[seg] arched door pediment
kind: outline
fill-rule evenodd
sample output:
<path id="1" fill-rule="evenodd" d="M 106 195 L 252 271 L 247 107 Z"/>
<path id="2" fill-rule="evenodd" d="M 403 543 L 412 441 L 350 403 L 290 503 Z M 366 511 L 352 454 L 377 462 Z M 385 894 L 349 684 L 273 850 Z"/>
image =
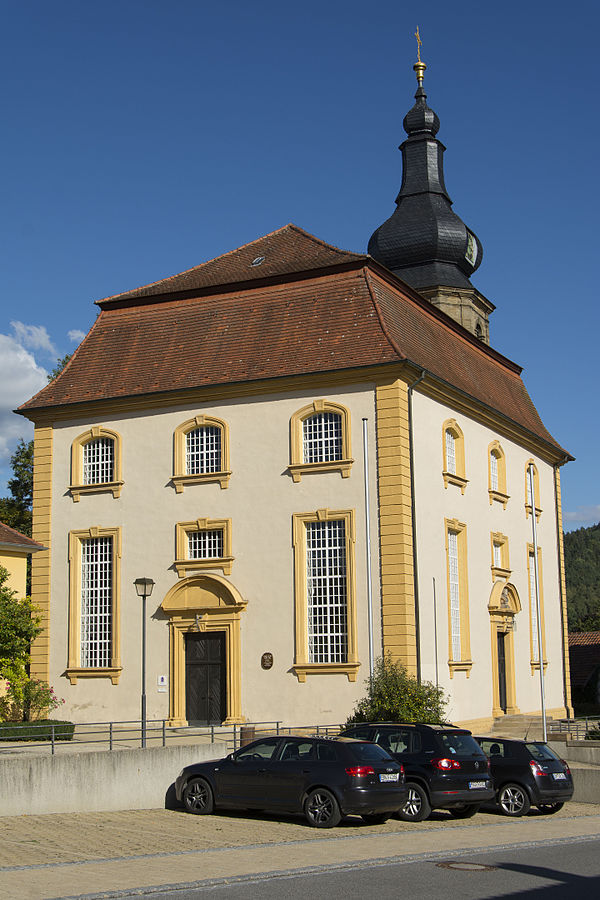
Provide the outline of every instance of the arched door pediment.
<path id="1" fill-rule="evenodd" d="M 170 616 L 206 610 L 217 610 L 233 612 L 238 612 L 245 608 L 247 604 L 238 590 L 222 576 L 204 573 L 183 579 L 171 588 L 163 600 L 161 606 L 164 612 Z"/>
<path id="2" fill-rule="evenodd" d="M 490 614 L 509 616 L 513 616 L 520 612 L 522 608 L 517 588 L 512 584 L 500 580 L 495 582 L 491 592 L 488 608 Z"/>

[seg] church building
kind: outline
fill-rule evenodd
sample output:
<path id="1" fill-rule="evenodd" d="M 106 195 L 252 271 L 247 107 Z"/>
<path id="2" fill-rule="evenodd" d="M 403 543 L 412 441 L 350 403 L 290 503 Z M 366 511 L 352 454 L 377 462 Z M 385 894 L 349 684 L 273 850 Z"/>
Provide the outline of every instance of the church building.
<path id="1" fill-rule="evenodd" d="M 32 648 L 32 673 L 49 681 L 66 701 L 64 716 L 78 722 L 140 718 L 142 605 L 133 583 L 142 576 L 155 582 L 146 604 L 148 717 L 175 725 L 274 721 L 292 724 L 342 723 L 362 695 L 374 659 L 388 653 L 415 675 L 438 684 L 449 694 L 449 719 L 482 729 L 504 715 L 540 712 L 539 675 L 543 665 L 549 715 L 571 714 L 559 468 L 571 458 L 544 426 L 521 379 L 521 368 L 492 347 L 489 319 L 495 307 L 470 282 L 483 257 L 482 243 L 455 213 L 444 183 L 440 123 L 423 90 L 424 63 L 417 62 L 417 100 L 404 119 L 402 182 L 394 212 L 371 236 L 366 254 L 342 250 L 292 224 L 179 274 L 99 301 L 96 322 L 60 375 L 18 410 L 35 423 L 34 537 L 43 547 L 33 558 L 33 600 L 44 611 L 45 637 Z"/>

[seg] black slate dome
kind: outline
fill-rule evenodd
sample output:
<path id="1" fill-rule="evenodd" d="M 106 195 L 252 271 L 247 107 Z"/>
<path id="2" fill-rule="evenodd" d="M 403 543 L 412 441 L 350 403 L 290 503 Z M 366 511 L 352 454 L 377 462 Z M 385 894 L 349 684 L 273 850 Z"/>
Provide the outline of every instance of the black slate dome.
<path id="1" fill-rule="evenodd" d="M 419 82 L 414 105 L 404 118 L 403 126 L 409 137 L 400 145 L 403 161 L 402 186 L 396 199 L 397 209 L 371 236 L 368 246 L 368 253 L 416 289 L 439 285 L 462 288 L 472 288 L 469 278 L 482 262 L 483 248 L 478 238 L 452 210 L 452 203 L 445 187 L 443 171 L 443 155 L 445 147 L 436 137 L 440 124 L 438 116 L 426 103 L 427 96 L 422 85 L 424 65 L 419 63 L 415 68 Z"/>

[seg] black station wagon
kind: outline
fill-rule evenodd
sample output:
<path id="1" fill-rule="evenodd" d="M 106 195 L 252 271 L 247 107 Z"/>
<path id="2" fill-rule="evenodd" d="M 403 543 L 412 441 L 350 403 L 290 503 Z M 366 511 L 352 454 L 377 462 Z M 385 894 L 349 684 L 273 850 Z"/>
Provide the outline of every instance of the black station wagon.
<path id="1" fill-rule="evenodd" d="M 570 770 L 566 762 L 562 760 L 544 742 L 511 739 L 476 737 L 484 752 L 489 756 L 496 795 L 496 807 L 506 816 L 517 817 L 525 815 L 532 805 L 549 814 L 557 812 L 572 797 L 574 788 Z"/>
<path id="2" fill-rule="evenodd" d="M 481 804 L 494 798 L 494 791 L 490 776 L 488 759 L 469 731 L 449 724 L 431 725 L 416 723 L 357 724 L 343 731 L 343 735 L 374 741 L 393 756 L 404 768 L 406 776 L 407 800 L 397 813 L 402 820 L 417 822 L 426 819 L 434 808 L 446 808 L 454 818 L 469 818 L 477 812 Z"/>
<path id="3" fill-rule="evenodd" d="M 196 814 L 209 814 L 216 808 L 244 808 L 295 813 L 303 813 L 310 825 L 321 828 L 334 827 L 345 814 L 359 814 L 367 824 L 382 824 L 406 801 L 403 768 L 381 747 L 363 741 L 292 736 L 263 738 L 254 742 L 222 759 L 204 762 L 185 767 L 176 779 L 176 796 L 188 812 Z"/>

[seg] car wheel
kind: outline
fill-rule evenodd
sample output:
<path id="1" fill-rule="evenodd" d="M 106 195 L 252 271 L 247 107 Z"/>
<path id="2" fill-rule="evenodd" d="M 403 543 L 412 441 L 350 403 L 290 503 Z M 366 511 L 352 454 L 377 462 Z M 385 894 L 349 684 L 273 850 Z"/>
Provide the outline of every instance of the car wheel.
<path id="1" fill-rule="evenodd" d="M 192 778 L 186 786 L 183 792 L 183 801 L 186 811 L 193 814 L 209 814 L 213 812 L 214 806 L 214 799 L 212 790 L 208 782 L 201 778 Z"/>
<path id="2" fill-rule="evenodd" d="M 544 814 L 554 814 L 564 807 L 564 802 L 556 802 L 554 803 L 547 803 L 538 805 L 538 809 Z"/>
<path id="3" fill-rule="evenodd" d="M 465 819 L 473 817 L 479 810 L 481 804 L 465 804 L 460 806 L 454 807 L 449 809 L 450 815 L 456 819 Z"/>
<path id="4" fill-rule="evenodd" d="M 527 814 L 531 806 L 528 794 L 524 788 L 518 784 L 510 783 L 502 787 L 498 795 L 498 804 L 503 814 L 512 817 L 519 817 Z"/>
<path id="5" fill-rule="evenodd" d="M 408 795 L 407 799 L 404 805 L 398 812 L 398 817 L 404 821 L 419 822 L 427 819 L 431 812 L 431 806 L 425 789 L 417 783 L 407 783 Z"/>
<path id="6" fill-rule="evenodd" d="M 363 814 L 362 818 L 365 823 L 369 825 L 376 825 L 385 823 L 390 817 L 390 814 L 386 813 L 382 813 L 378 814 Z"/>
<path id="7" fill-rule="evenodd" d="M 310 792 L 304 804 L 304 811 L 306 819 L 311 826 L 319 828 L 330 828 L 338 825 L 342 817 L 338 803 L 334 795 L 328 790 L 324 788 L 319 788 Z"/>

